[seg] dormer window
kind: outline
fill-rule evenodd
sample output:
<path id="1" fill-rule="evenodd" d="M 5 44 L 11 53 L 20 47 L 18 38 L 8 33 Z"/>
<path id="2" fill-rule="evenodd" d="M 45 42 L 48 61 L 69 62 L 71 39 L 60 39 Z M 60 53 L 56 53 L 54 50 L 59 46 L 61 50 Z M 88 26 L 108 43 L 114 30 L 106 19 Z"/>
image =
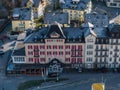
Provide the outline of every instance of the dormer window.
<path id="1" fill-rule="evenodd" d="M 54 32 L 52 32 L 50 36 L 52 38 L 59 38 L 60 36 L 58 33 Z"/>
<path id="2" fill-rule="evenodd" d="M 114 34 L 112 34 L 112 37 L 114 37 Z"/>

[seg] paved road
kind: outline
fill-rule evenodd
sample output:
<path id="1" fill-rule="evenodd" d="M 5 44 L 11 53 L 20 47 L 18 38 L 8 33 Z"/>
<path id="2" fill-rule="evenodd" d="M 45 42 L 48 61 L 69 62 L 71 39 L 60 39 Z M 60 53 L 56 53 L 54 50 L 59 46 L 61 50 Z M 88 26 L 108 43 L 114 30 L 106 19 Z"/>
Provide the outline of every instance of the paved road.
<path id="1" fill-rule="evenodd" d="M 119 87 L 120 89 L 120 82 L 119 80 L 120 74 L 106 73 L 108 74 L 83 74 L 69 75 L 70 78 L 71 76 L 71 82 L 73 79 L 73 83 L 70 83 L 60 86 L 53 87 L 49 88 L 51 87 L 44 89 L 32 89 L 35 90 L 91 90 L 91 85 L 94 83 L 102 83 L 100 82 L 104 81 L 106 86 L 105 85 L 105 90 L 118 90 Z"/>

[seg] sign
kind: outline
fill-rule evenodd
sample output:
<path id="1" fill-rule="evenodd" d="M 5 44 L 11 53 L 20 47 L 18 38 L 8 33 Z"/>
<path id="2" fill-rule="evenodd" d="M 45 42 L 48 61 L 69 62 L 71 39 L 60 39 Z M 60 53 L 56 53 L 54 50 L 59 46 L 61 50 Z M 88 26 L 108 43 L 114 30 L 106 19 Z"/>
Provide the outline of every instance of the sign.
<path id="1" fill-rule="evenodd" d="M 105 90 L 104 84 L 102 83 L 94 83 L 92 86 L 92 90 Z"/>

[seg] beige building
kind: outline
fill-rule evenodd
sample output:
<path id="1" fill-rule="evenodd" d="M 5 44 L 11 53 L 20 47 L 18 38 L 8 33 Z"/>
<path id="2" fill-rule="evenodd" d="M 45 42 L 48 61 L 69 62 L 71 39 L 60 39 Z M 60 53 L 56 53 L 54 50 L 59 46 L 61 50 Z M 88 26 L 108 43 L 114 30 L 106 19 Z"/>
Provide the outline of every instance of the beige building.
<path id="1" fill-rule="evenodd" d="M 12 23 L 12 30 L 15 31 L 24 31 L 26 29 L 30 29 L 28 28 L 32 29 L 36 26 L 35 25 L 33 17 L 33 13 L 31 9 L 29 8 L 16 8 L 13 10 Z"/>
<path id="2" fill-rule="evenodd" d="M 84 13 L 90 13 L 92 8 L 92 5 L 91 0 L 64 0 L 64 2 L 62 2 L 61 7 L 63 9 L 63 13 L 64 12 L 69 14 L 70 21 L 79 21 L 81 24 L 84 20 Z"/>

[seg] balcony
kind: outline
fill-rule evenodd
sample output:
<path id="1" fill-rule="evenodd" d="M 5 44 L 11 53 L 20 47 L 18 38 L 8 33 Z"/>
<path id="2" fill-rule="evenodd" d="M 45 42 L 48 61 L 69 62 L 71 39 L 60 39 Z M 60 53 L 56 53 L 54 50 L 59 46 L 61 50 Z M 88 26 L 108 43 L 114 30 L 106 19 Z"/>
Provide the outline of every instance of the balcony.
<path id="1" fill-rule="evenodd" d="M 39 57 L 39 55 L 34 55 L 34 57 Z"/>
<path id="2" fill-rule="evenodd" d="M 120 50 L 116 48 L 116 49 L 113 50 L 117 52 Z"/>
<path id="3" fill-rule="evenodd" d="M 108 49 L 101 49 L 103 48 L 99 49 L 97 48 L 94 50 L 99 51 L 108 51 Z"/>
<path id="4" fill-rule="evenodd" d="M 34 52 L 39 52 L 39 49 L 34 49 Z"/>
<path id="5" fill-rule="evenodd" d="M 82 49 L 71 49 L 71 51 L 82 51 Z"/>

